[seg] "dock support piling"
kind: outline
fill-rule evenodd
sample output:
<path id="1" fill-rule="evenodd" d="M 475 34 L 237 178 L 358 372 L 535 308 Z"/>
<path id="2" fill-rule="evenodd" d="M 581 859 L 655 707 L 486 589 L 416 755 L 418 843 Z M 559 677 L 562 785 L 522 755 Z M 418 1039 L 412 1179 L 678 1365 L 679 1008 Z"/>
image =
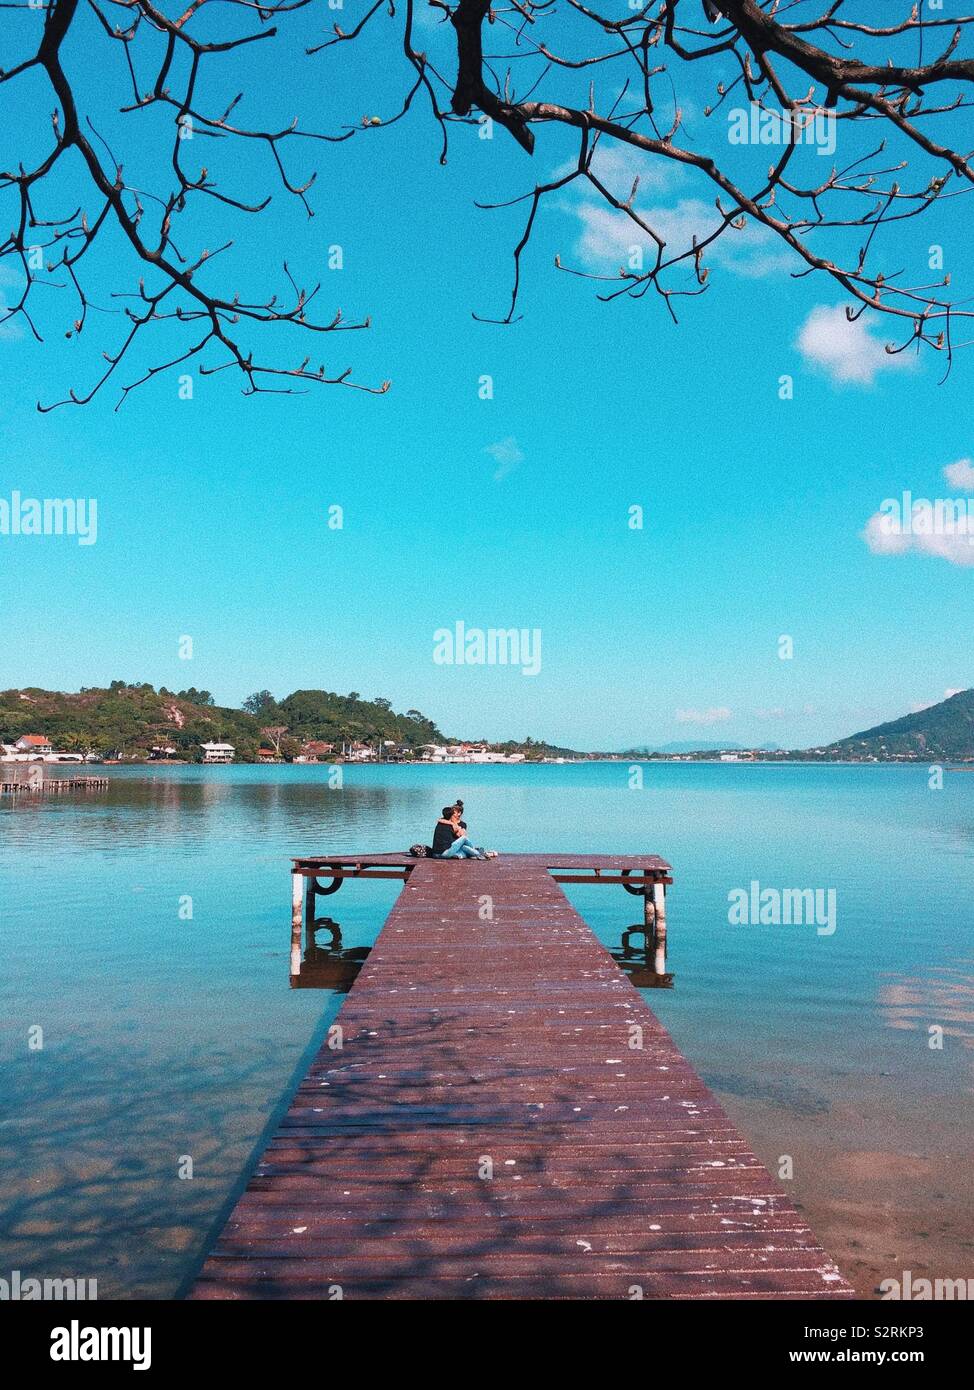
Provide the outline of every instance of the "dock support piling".
<path id="1" fill-rule="evenodd" d="M 653 914 L 654 972 L 658 975 L 666 974 L 666 947 L 667 933 L 665 891 L 665 883 L 656 882 L 652 886 Z M 647 915 L 647 928 L 649 923 Z"/>
<path id="2" fill-rule="evenodd" d="M 291 976 L 296 976 L 300 973 L 301 957 L 303 875 L 296 873 L 292 873 L 292 901 L 290 971 Z"/>

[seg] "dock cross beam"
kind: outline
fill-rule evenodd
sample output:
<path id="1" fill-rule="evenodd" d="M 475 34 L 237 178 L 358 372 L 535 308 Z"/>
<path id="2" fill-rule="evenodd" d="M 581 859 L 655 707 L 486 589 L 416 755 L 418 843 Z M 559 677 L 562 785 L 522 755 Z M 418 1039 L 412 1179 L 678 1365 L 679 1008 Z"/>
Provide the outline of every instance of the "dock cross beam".
<path id="1" fill-rule="evenodd" d="M 503 861 L 529 869 L 546 868 L 555 882 L 569 884 L 621 885 L 627 893 L 643 899 L 643 934 L 648 949 L 651 944 L 652 972 L 661 980 L 670 980 L 667 970 L 667 921 L 666 890 L 673 882 L 670 865 L 657 854 L 631 855 L 534 853 L 503 856 Z M 336 854 L 295 857 L 292 861 L 292 961 L 300 959 L 301 929 L 315 922 L 317 897 L 334 895 L 349 878 L 407 881 L 416 865 L 432 861 L 393 851 L 388 854 L 341 855 Z M 443 861 L 443 873 L 457 873 L 455 861 Z"/>

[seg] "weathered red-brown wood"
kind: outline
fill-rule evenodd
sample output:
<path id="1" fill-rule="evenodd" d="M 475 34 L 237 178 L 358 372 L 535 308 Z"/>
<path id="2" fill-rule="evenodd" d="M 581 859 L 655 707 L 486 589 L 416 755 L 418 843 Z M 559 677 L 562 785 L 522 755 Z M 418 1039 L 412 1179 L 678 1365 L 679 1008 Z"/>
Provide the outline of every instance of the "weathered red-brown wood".
<path id="1" fill-rule="evenodd" d="M 636 869 L 667 876 L 670 866 L 652 856 L 506 856 L 493 862 L 409 860 L 410 877 L 338 1015 L 343 1049 L 321 1048 L 191 1290 L 193 1298 L 828 1298 L 852 1296 L 852 1290 L 686 1059 L 553 880 L 549 868 Z M 395 855 L 296 862 L 388 865 Z"/>

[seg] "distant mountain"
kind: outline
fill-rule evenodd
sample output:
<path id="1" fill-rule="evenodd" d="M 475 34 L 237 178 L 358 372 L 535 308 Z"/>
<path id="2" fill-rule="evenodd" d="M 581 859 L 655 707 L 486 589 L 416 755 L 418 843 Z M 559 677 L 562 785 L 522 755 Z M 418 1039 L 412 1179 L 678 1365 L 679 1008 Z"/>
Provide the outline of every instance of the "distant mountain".
<path id="1" fill-rule="evenodd" d="M 696 740 L 670 742 L 659 745 L 648 745 L 627 751 L 638 753 L 686 754 L 706 752 L 739 751 L 754 749 L 758 751 L 779 751 L 780 745 L 775 744 L 747 745 L 735 742 L 719 742 Z"/>
<path id="2" fill-rule="evenodd" d="M 968 689 L 930 707 L 860 732 L 829 746 L 824 752 L 839 758 L 858 757 L 909 757 L 954 760 L 974 757 L 974 689 Z"/>

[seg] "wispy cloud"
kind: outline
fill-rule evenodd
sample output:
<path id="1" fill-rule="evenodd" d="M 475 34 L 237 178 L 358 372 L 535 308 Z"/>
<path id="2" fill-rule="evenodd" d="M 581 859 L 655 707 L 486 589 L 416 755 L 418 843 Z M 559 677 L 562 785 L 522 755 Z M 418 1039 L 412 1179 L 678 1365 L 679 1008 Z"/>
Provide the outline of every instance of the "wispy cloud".
<path id="1" fill-rule="evenodd" d="M 943 471 L 946 479 L 953 486 L 963 491 L 974 492 L 974 464 L 970 458 L 965 457 L 945 467 Z"/>
<path id="2" fill-rule="evenodd" d="M 634 181 L 639 178 L 633 206 L 640 219 L 665 242 L 667 260 L 685 251 L 715 232 L 723 221 L 713 205 L 695 197 L 680 198 L 674 203 L 667 202 L 667 195 L 673 195 L 687 180 L 686 170 L 679 163 L 660 157 L 651 157 L 603 141 L 597 146 L 590 165 L 593 175 L 622 203 L 632 198 Z M 574 253 L 585 269 L 603 274 L 628 264 L 634 247 L 641 248 L 645 265 L 654 264 L 657 243 L 630 217 L 608 206 L 590 182 L 580 180 L 570 186 L 562 209 L 582 225 Z M 742 229 L 728 228 L 705 252 L 703 262 L 751 279 L 783 270 L 793 259 L 770 230 L 749 221 Z M 571 160 L 554 171 L 557 177 L 567 174 L 574 166 Z"/>
<path id="3" fill-rule="evenodd" d="M 892 528 L 888 514 L 877 512 L 869 518 L 861 535 L 872 554 L 885 556 L 902 555 L 913 551 L 943 559 L 952 564 L 965 567 L 974 566 L 974 526 L 967 514 L 953 519 L 951 531 L 930 532 L 920 529 Z"/>
<path id="4" fill-rule="evenodd" d="M 616 197 L 623 201 L 629 199 L 635 179 L 639 179 L 638 192 L 644 195 L 648 191 L 669 192 L 685 180 L 686 175 L 682 166 L 674 160 L 645 154 L 603 140 L 595 147 L 589 166 L 592 174 Z M 553 173 L 552 178 L 562 178 L 577 168 L 577 159 L 571 159 L 559 166 Z M 587 180 L 580 179 L 573 187 L 595 197 L 597 192 Z"/>
<path id="5" fill-rule="evenodd" d="M 729 708 L 721 706 L 702 710 L 693 708 L 678 709 L 675 715 L 677 722 L 689 724 L 704 725 L 711 725 L 725 721 L 732 717 L 732 712 Z"/>
<path id="6" fill-rule="evenodd" d="M 754 713 L 757 718 L 765 720 L 777 720 L 785 718 L 811 717 L 817 713 L 816 707 L 809 703 L 805 703 L 800 710 L 788 709 L 779 706 L 773 707 L 763 707 L 755 709 Z"/>
<path id="7" fill-rule="evenodd" d="M 605 272 L 628 262 L 634 247 L 642 248 L 645 266 L 652 266 L 656 255 L 656 243 L 631 219 L 602 203 L 583 199 L 574 211 L 583 226 L 576 250 L 579 258 L 589 270 Z M 742 229 L 728 228 L 703 254 L 703 265 L 712 265 L 746 278 L 760 278 L 783 270 L 791 261 L 790 253 L 780 248 L 769 229 L 748 222 Z M 665 243 L 664 259 L 668 259 L 689 249 L 695 236 L 698 243 L 716 231 L 721 220 L 715 209 L 697 198 L 683 198 L 672 206 L 635 206 L 639 216 Z"/>
<path id="8" fill-rule="evenodd" d="M 918 713 L 930 708 L 935 705 L 958 694 L 963 693 L 966 687 L 949 687 L 944 690 L 942 697 L 935 700 L 930 700 L 911 704 L 910 709 L 910 713 Z"/>
<path id="9" fill-rule="evenodd" d="M 796 345 L 807 363 L 824 370 L 836 384 L 872 385 L 880 372 L 908 369 L 914 361 L 902 354 L 893 355 L 886 352 L 883 342 L 872 334 L 861 316 L 850 323 L 843 305 L 819 305 L 811 310 L 800 330 Z"/>
<path id="10" fill-rule="evenodd" d="M 513 436 L 509 436 L 485 447 L 484 452 L 493 458 L 497 466 L 493 475 L 495 481 L 501 481 L 513 471 L 524 459 L 524 455 L 516 440 Z"/>

